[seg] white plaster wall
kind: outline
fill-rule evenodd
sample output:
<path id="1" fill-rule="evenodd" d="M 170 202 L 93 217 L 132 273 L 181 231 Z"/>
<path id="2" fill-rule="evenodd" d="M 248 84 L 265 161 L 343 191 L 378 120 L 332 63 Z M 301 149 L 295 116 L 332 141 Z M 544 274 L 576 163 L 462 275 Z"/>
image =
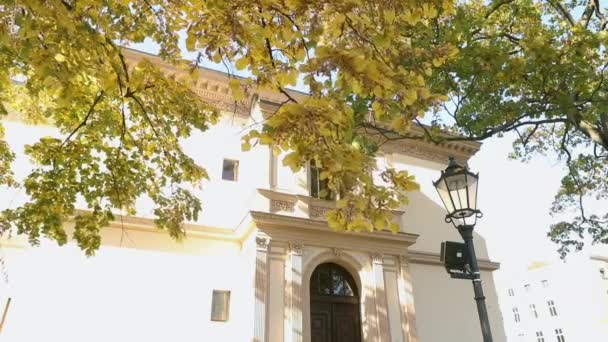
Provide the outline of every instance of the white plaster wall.
<path id="1" fill-rule="evenodd" d="M 481 341 L 482 339 L 479 321 L 471 282 L 466 280 L 458 280 L 450 278 L 443 267 L 431 265 L 412 264 L 411 269 L 413 281 L 417 325 L 420 342 L 467 341 Z M 497 297 L 491 273 L 482 271 L 483 286 L 494 342 L 506 342 L 501 315 L 497 302 Z"/>
<path id="2" fill-rule="evenodd" d="M 113 228 L 95 258 L 88 258 L 73 244 L 61 247 L 45 242 L 40 248 L 22 248 L 8 247 L 5 240 L 3 248 L 9 273 L 8 294 L 12 299 L 1 340 L 19 342 L 30 341 L 246 341 L 251 339 L 253 315 L 253 265 L 249 258 L 241 254 L 239 244 L 190 238 L 184 244 L 177 244 L 164 234 L 129 231 L 124 239 L 129 247 L 119 247 L 112 245 L 120 239 L 120 230 Z M 210 320 L 212 293 L 214 289 L 231 291 L 230 316 L 228 322 L 214 322 Z"/>
<path id="3" fill-rule="evenodd" d="M 182 141 L 183 150 L 196 162 L 207 170 L 209 179 L 193 190 L 202 202 L 203 210 L 197 222 L 204 225 L 231 229 L 236 228 L 254 204 L 257 194 L 257 188 L 268 188 L 270 184 L 270 153 L 268 147 L 256 146 L 247 152 L 241 152 L 241 138 L 251 124 L 251 120 L 225 113 L 221 120 L 207 132 L 195 133 L 188 139 Z M 34 169 L 24 152 L 24 145 L 36 143 L 43 136 L 60 136 L 56 129 L 46 126 L 34 126 L 12 121 L 2 121 L 6 129 L 6 140 L 18 156 L 13 168 L 17 177 L 22 179 Z M 0 187 L 3 196 L 0 196 L 0 208 L 14 207 L 28 199 L 23 189 L 8 189 Z M 222 169 L 223 159 L 239 160 L 238 178 L 237 182 L 222 180 Z M 137 201 L 137 217 L 154 217 L 153 211 L 154 205 L 152 201 L 144 197 Z M 78 206 L 85 208 L 85 202 L 80 202 Z M 260 109 L 254 108 L 253 115 Z"/>

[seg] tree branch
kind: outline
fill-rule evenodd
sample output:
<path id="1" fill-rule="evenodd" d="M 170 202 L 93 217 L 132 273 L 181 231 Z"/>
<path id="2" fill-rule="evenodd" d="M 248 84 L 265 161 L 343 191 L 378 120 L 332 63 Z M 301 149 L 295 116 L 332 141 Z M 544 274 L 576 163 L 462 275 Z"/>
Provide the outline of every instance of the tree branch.
<path id="1" fill-rule="evenodd" d="M 576 24 L 572 16 L 568 10 L 564 7 L 560 0 L 550 0 L 548 1 L 555 10 L 569 23 L 571 27 L 574 27 Z"/>
<path id="2" fill-rule="evenodd" d="M 565 123 L 569 121 L 565 118 L 561 118 L 538 120 L 514 122 L 507 123 L 493 128 L 488 129 L 482 134 L 478 135 L 460 136 L 443 134 L 438 136 L 429 131 L 426 125 L 421 124 L 419 120 L 415 118 L 416 123 L 420 126 L 424 133 L 423 135 L 400 135 L 394 131 L 376 126 L 370 123 L 365 123 L 359 126 L 371 129 L 382 135 L 387 139 L 392 141 L 399 140 L 428 140 L 436 144 L 453 141 L 482 141 L 496 134 L 511 131 L 523 126 L 538 126 L 551 123 Z"/>
<path id="3" fill-rule="evenodd" d="M 100 91 L 97 95 L 87 113 L 84 118 L 79 124 L 65 139 L 60 146 L 61 149 L 73 136 L 75 134 L 83 127 L 86 125 L 89 118 L 94 111 L 94 110 L 96 106 L 102 99 L 104 95 L 104 91 Z"/>
<path id="4" fill-rule="evenodd" d="M 599 29 L 599 30 L 603 30 L 606 28 L 607 20 L 605 16 L 601 11 L 599 0 L 593 0 L 595 5 L 595 13 L 596 17 L 600 20 Z"/>
<path id="5" fill-rule="evenodd" d="M 587 0 L 587 3 L 579 21 L 583 27 L 587 28 L 589 23 L 592 16 L 595 11 L 595 3 L 591 0 Z"/>
<path id="6" fill-rule="evenodd" d="M 485 16 L 486 20 L 488 18 L 501 7 L 504 5 L 509 4 L 513 2 L 513 0 L 503 0 L 501 1 L 496 1 L 488 11 Z"/>

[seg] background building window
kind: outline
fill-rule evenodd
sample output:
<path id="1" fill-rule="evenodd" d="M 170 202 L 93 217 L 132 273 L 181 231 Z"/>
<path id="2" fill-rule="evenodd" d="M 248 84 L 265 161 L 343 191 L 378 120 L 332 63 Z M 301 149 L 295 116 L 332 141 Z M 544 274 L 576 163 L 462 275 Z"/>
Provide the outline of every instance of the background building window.
<path id="1" fill-rule="evenodd" d="M 510 296 L 514 296 L 514 291 L 511 287 L 509 290 L 508 288 L 508 295 Z"/>
<path id="2" fill-rule="evenodd" d="M 228 321 L 229 315 L 230 291 L 213 290 L 212 298 L 211 319 L 213 321 L 221 321 L 223 322 Z"/>
<path id="3" fill-rule="evenodd" d="M 531 316 L 535 318 L 538 318 L 538 314 L 536 309 L 535 304 L 530 304 L 530 308 Z"/>
<path id="4" fill-rule="evenodd" d="M 537 333 L 536 331 L 537 342 L 545 342 L 545 341 L 542 331 L 538 331 Z"/>
<path id="5" fill-rule="evenodd" d="M 559 329 L 555 329 L 556 336 L 557 338 L 557 342 L 565 342 L 565 337 L 564 339 L 563 333 L 561 328 L 557 328 Z"/>
<path id="6" fill-rule="evenodd" d="M 543 288 L 547 288 L 549 287 L 549 283 L 548 280 L 542 280 L 541 283 Z"/>
<path id="7" fill-rule="evenodd" d="M 222 179 L 225 180 L 233 181 L 237 181 L 238 177 L 238 167 L 239 163 L 238 160 L 224 159 L 223 162 L 222 175 Z"/>
<path id="8" fill-rule="evenodd" d="M 555 304 L 553 300 L 549 300 L 547 303 L 549 308 L 550 314 L 552 316 L 557 316 L 557 312 L 555 306 Z"/>
<path id="9" fill-rule="evenodd" d="M 518 309 L 518 308 L 514 307 L 516 308 L 513 308 L 514 319 L 516 323 L 520 322 L 520 315 Z"/>

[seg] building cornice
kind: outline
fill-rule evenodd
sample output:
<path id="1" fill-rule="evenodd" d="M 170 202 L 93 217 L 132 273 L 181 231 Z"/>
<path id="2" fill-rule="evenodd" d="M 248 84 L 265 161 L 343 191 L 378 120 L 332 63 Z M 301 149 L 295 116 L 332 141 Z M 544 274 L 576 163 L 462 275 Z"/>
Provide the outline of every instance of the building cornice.
<path id="1" fill-rule="evenodd" d="M 313 219 L 251 211 L 251 218 L 258 230 L 278 241 L 299 241 L 305 245 L 325 247 L 329 246 L 340 249 L 357 250 L 369 252 L 379 252 L 397 255 L 407 255 L 407 248 L 416 242 L 419 235 L 401 232 L 395 233 L 386 231 L 368 232 L 338 232 L 333 230 L 323 221 Z"/>
<path id="2" fill-rule="evenodd" d="M 244 78 L 211 69 L 198 67 L 199 77 L 196 82 L 193 90 L 206 101 L 214 105 L 222 111 L 233 113 L 246 117 L 250 115 L 251 108 L 255 101 L 259 101 L 260 108 L 265 115 L 273 114 L 288 98 L 283 94 L 262 89 L 248 90 L 245 100 L 237 101 L 232 94 L 229 84 L 230 79 L 239 79 L 244 80 Z M 418 139 L 408 139 L 400 136 L 396 133 L 387 133 L 395 138 L 382 144 L 381 149 L 384 153 L 397 153 L 442 164 L 447 163 L 448 157 L 452 156 L 459 162 L 464 163 L 480 149 L 481 143 L 472 141 L 455 141 L 436 144 L 432 142 Z M 143 59 L 147 59 L 162 70 L 170 75 L 176 75 L 185 72 L 178 67 L 161 59 L 160 57 L 131 49 L 123 48 L 123 53 L 130 64 L 135 64 Z M 288 90 L 289 95 L 297 100 L 307 98 L 307 94 L 293 90 Z M 423 136 L 425 131 L 419 126 L 414 124 L 411 128 L 411 135 L 418 136 Z"/>

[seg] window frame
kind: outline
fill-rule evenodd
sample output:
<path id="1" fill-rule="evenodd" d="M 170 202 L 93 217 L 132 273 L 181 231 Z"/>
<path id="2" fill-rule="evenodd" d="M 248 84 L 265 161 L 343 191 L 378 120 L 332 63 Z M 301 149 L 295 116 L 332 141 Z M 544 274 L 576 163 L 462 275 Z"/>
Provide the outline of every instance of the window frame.
<path id="1" fill-rule="evenodd" d="M 544 336 L 542 331 L 537 331 L 536 334 L 537 342 L 545 342 Z"/>
<path id="2" fill-rule="evenodd" d="M 239 160 L 235 159 L 227 158 L 223 158 L 222 167 L 222 172 L 221 176 L 222 180 L 226 181 L 237 182 L 239 177 L 239 167 L 240 163 Z M 224 172 L 226 164 L 226 162 L 231 162 L 232 164 L 232 171 L 233 179 L 229 179 L 224 177 Z"/>
<path id="3" fill-rule="evenodd" d="M 212 292 L 211 309 L 210 316 L 210 320 L 216 322 L 228 322 L 230 315 L 230 306 L 231 290 L 218 290 L 214 289 Z M 224 309 L 223 311 L 218 313 L 216 309 L 218 306 Z M 221 303 L 216 301 L 222 301 Z"/>
<path id="4" fill-rule="evenodd" d="M 556 308 L 556 306 L 553 300 L 548 300 L 547 303 L 549 310 L 551 318 L 552 317 L 556 317 L 558 314 Z"/>
<path id="5" fill-rule="evenodd" d="M 327 180 L 321 180 L 321 174 L 323 171 L 323 169 L 316 166 L 315 160 L 310 160 L 307 164 L 307 184 L 308 192 L 309 196 L 318 199 L 331 201 L 336 199 L 335 193 L 334 193 L 329 189 L 327 184 Z M 316 175 L 316 195 L 313 191 L 313 173 L 317 174 Z M 328 193 L 323 198 L 320 194 L 324 190 Z"/>
<path id="6" fill-rule="evenodd" d="M 517 323 L 521 322 L 521 317 L 519 311 L 517 307 L 513 307 L 512 311 L 513 311 L 515 323 Z"/>
<path id="7" fill-rule="evenodd" d="M 531 313 L 534 318 L 538 318 L 539 317 L 535 304 L 531 304 L 529 305 L 530 311 Z"/>

